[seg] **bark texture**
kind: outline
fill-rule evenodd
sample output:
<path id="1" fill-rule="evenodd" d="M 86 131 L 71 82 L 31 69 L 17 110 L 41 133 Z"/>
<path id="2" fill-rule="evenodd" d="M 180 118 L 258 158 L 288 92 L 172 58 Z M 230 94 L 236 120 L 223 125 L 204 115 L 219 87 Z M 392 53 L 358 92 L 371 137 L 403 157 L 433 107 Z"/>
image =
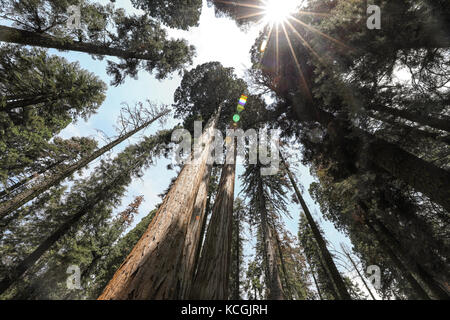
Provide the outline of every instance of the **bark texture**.
<path id="1" fill-rule="evenodd" d="M 268 214 L 264 197 L 264 193 L 262 181 L 260 178 L 258 187 L 260 196 L 260 225 L 263 241 L 265 272 L 265 279 L 267 287 L 267 298 L 270 300 L 284 300 L 285 296 L 283 289 L 279 271 L 278 270 L 277 260 L 276 241 L 273 234 L 272 229 L 268 220 Z"/>
<path id="2" fill-rule="evenodd" d="M 236 160 L 236 144 L 232 143 L 233 147 L 229 148 L 230 144 L 227 145 L 227 149 L 226 162 L 223 166 L 217 196 L 214 205 L 199 263 L 194 282 L 190 295 L 190 299 L 212 300 L 223 300 L 228 299 L 229 271 L 231 258 L 233 212 Z"/>
<path id="3" fill-rule="evenodd" d="M 201 138 L 205 145 L 197 160 L 185 165 L 154 217 L 147 230 L 117 271 L 98 299 L 103 300 L 135 300 L 158 299 L 176 299 L 181 291 L 180 274 L 185 267 L 180 266 L 183 262 L 183 254 L 188 227 L 192 217 L 197 196 L 200 186 L 204 180 L 208 157 L 211 151 L 213 133 L 221 110 L 220 106 L 217 114 L 208 124 Z"/>

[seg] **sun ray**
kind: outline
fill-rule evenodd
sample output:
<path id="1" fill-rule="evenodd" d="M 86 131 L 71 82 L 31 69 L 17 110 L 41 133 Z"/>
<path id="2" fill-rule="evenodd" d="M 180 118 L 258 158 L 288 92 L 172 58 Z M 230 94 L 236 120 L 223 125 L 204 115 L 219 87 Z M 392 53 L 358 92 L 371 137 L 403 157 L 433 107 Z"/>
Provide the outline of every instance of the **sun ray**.
<path id="1" fill-rule="evenodd" d="M 277 76 L 279 72 L 279 26 L 280 25 L 276 24 L 276 72 Z"/>
<path id="2" fill-rule="evenodd" d="M 232 1 L 216 0 L 216 2 L 227 4 L 239 6 L 243 7 L 254 8 L 263 10 L 266 9 L 262 6 L 251 4 L 245 4 L 239 3 Z"/>
<path id="3" fill-rule="evenodd" d="M 296 18 L 292 16 L 288 16 L 296 22 L 316 33 L 337 44 L 351 51 L 355 51 L 355 50 L 347 45 L 336 39 L 326 34 L 311 26 Z"/>
<path id="4" fill-rule="evenodd" d="M 327 17 L 331 16 L 331 14 L 327 13 L 321 13 L 317 12 L 307 11 L 299 10 L 301 11 L 296 11 L 297 14 L 306 15 L 320 16 Z"/>
<path id="5" fill-rule="evenodd" d="M 292 30 L 297 37 L 298 37 L 305 47 L 307 47 L 313 54 L 321 63 L 324 63 L 323 60 L 318 54 L 301 35 L 288 20 L 286 23 Z"/>
<path id="6" fill-rule="evenodd" d="M 292 55 L 294 59 L 295 63 L 301 77 L 301 81 L 306 90 L 306 92 L 308 96 L 309 99 L 312 100 L 312 96 L 310 92 L 309 87 L 307 83 L 303 73 L 299 62 L 294 50 L 291 42 L 288 35 L 286 30 L 284 24 L 282 24 L 282 27 Z"/>
<path id="7" fill-rule="evenodd" d="M 262 11 L 260 12 L 258 12 L 249 14 L 242 16 L 237 17 L 236 19 L 239 20 L 253 17 L 260 16 L 266 14 Z M 265 19 L 260 19 L 263 20 Z"/>

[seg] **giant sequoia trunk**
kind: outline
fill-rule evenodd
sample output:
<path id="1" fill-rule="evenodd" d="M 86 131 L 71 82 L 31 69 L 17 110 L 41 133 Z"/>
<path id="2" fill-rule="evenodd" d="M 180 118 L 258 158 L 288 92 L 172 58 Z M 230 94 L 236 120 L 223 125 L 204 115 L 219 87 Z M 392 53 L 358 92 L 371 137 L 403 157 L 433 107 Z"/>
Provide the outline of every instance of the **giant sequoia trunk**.
<path id="1" fill-rule="evenodd" d="M 43 181 L 23 191 L 2 205 L 0 209 L 0 219 L 22 206 L 53 186 L 64 180 L 78 170 L 84 167 L 94 160 L 143 129 L 145 128 L 168 113 L 168 111 L 164 111 L 152 119 L 142 125 L 127 133 L 115 140 L 75 163 L 66 167 L 65 169 L 58 173 L 43 179 Z"/>
<path id="2" fill-rule="evenodd" d="M 180 271 L 178 274 L 178 282 L 177 287 L 180 287 L 178 298 L 181 299 L 188 299 L 189 295 L 194 279 L 195 271 L 198 261 L 198 252 L 201 246 L 202 232 L 204 231 L 206 220 L 206 212 L 210 179 L 212 167 L 212 165 L 208 164 L 201 182 L 195 203 L 193 213 L 188 224 L 182 257 L 181 256 L 182 261 L 180 264 Z"/>
<path id="3" fill-rule="evenodd" d="M 116 56 L 125 59 L 139 59 L 152 61 L 155 57 L 150 54 L 144 54 L 133 51 L 116 48 L 113 48 L 107 45 L 100 45 L 83 42 L 77 42 L 73 40 L 63 39 L 40 33 L 13 28 L 5 26 L 0 26 L 0 41 L 24 45 L 37 46 L 41 47 L 82 52 L 97 55 Z"/>
<path id="4" fill-rule="evenodd" d="M 213 133 L 217 123 L 221 108 L 220 106 L 216 116 L 210 120 L 201 138 L 204 146 L 197 160 L 184 166 L 175 182 L 160 206 L 147 230 L 117 271 L 98 299 L 103 300 L 116 300 L 175 299 L 180 296 L 181 286 L 179 280 L 184 272 L 182 265 L 188 255 L 184 255 L 186 234 L 194 212 L 194 208 L 200 186 L 204 180 L 207 167 L 207 160 L 211 152 Z M 194 244 L 189 248 L 195 248 Z M 195 222 L 200 224 L 200 220 Z"/>
<path id="5" fill-rule="evenodd" d="M 260 202 L 258 210 L 260 211 L 260 228 L 263 240 L 265 281 L 267 288 L 267 298 L 270 300 L 285 300 L 285 295 L 283 291 L 280 275 L 278 270 L 276 246 L 274 237 L 271 226 L 268 220 L 269 219 L 264 196 L 264 192 L 262 179 L 259 177 L 258 186 Z"/>
<path id="6" fill-rule="evenodd" d="M 230 267 L 231 255 L 233 212 L 236 160 L 236 145 L 233 141 L 231 149 L 227 144 L 227 149 L 226 162 L 223 167 L 218 190 L 201 255 L 195 277 L 195 280 L 190 295 L 190 299 L 213 300 L 223 300 L 228 299 L 229 271 Z"/>
<path id="7" fill-rule="evenodd" d="M 281 160 L 287 172 L 292 186 L 300 203 L 309 224 L 315 240 L 319 248 L 320 258 L 329 277 L 337 294 L 339 299 L 347 300 L 351 299 L 344 282 L 326 246 L 326 244 L 306 204 L 298 188 L 294 178 L 286 162 L 280 152 Z"/>

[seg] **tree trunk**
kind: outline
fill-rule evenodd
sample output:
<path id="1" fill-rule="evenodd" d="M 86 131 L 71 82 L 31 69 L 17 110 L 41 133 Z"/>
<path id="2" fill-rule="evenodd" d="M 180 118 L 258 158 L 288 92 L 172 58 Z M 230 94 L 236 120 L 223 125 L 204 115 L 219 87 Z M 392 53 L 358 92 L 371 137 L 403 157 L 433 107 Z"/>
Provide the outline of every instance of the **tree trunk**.
<path id="1" fill-rule="evenodd" d="M 24 178 L 8 188 L 6 188 L 0 192 L 0 199 L 4 197 L 6 195 L 12 192 L 21 187 L 30 181 L 35 177 L 35 174 L 39 175 L 44 173 L 53 168 L 59 165 L 67 159 L 57 160 L 56 162 L 51 164 L 45 168 L 39 171 L 33 175 Z"/>
<path id="2" fill-rule="evenodd" d="M 210 155 L 214 132 L 221 110 L 220 106 L 216 116 L 210 120 L 201 138 L 205 146 L 196 161 L 185 165 L 155 215 L 147 230 L 119 268 L 98 299 L 103 300 L 116 300 L 175 299 L 179 296 L 180 287 L 177 287 L 185 243 L 186 232 L 193 213 L 198 191 L 205 176 L 208 156 Z"/>
<path id="3" fill-rule="evenodd" d="M 191 290 L 198 261 L 197 258 L 197 252 L 201 245 L 202 230 L 206 221 L 206 210 L 208 195 L 209 185 L 212 167 L 213 166 L 208 163 L 198 191 L 193 212 L 188 225 L 182 258 L 180 265 L 180 271 L 178 274 L 179 279 L 177 285 L 180 289 L 178 299 L 185 300 L 183 299 L 188 299 L 190 291 Z"/>
<path id="4" fill-rule="evenodd" d="M 441 119 L 427 115 L 402 109 L 393 108 L 380 105 L 369 105 L 366 107 L 370 110 L 373 110 L 389 114 L 396 117 L 400 117 L 423 125 L 426 125 L 433 128 L 450 132 L 450 121 L 447 119 Z"/>
<path id="5" fill-rule="evenodd" d="M 78 170 L 86 166 L 92 161 L 138 132 L 142 130 L 163 116 L 168 113 L 168 111 L 164 111 L 149 121 L 129 132 L 103 147 L 94 152 L 90 155 L 69 166 L 60 172 L 51 176 L 29 189 L 25 190 L 10 200 L 3 204 L 0 210 L 0 219 L 12 212 L 33 199 L 51 187 L 62 181 Z"/>
<path id="6" fill-rule="evenodd" d="M 324 264 L 325 269 L 329 276 L 335 290 L 341 300 L 351 300 L 351 297 L 348 292 L 345 284 L 326 246 L 326 244 L 302 196 L 298 188 L 293 175 L 289 169 L 288 165 L 284 159 L 280 151 L 280 157 L 283 164 L 287 172 L 292 186 L 304 212 L 313 234 L 319 249 L 320 257 Z"/>
<path id="7" fill-rule="evenodd" d="M 233 219 L 233 208 L 235 181 L 236 157 L 236 144 L 233 140 L 231 149 L 228 142 L 227 147 L 226 162 L 223 166 L 220 181 L 216 198 L 208 228 L 204 245 L 190 295 L 190 299 L 207 300 L 224 300 L 228 299 L 229 270 L 231 259 L 232 231 Z"/>
<path id="8" fill-rule="evenodd" d="M 371 221 L 378 229 L 380 233 L 384 236 L 391 245 L 393 249 L 392 250 L 397 253 L 396 255 L 403 261 L 412 274 L 426 291 L 429 292 L 429 296 L 439 299 L 448 300 L 450 297 L 448 294 L 423 267 L 412 258 L 410 257 L 408 253 L 397 240 L 391 232 L 386 227 L 381 221 L 376 218 L 372 218 Z"/>
<path id="9" fill-rule="evenodd" d="M 125 59 L 131 59 L 129 58 L 153 61 L 155 57 L 150 54 L 145 54 L 117 48 L 113 48 L 107 45 L 100 45 L 89 43 L 75 41 L 62 38 L 59 38 L 48 35 L 30 31 L 23 30 L 5 26 L 0 26 L 0 41 L 25 45 L 36 46 L 61 50 L 76 51 L 96 55 L 116 56 Z"/>
<path id="10" fill-rule="evenodd" d="M 357 266 L 351 257 L 349 253 L 348 254 L 342 245 L 341 247 L 344 253 L 350 261 L 355 270 L 363 283 L 363 284 L 369 293 L 373 300 L 377 300 L 373 294 L 367 283 L 364 278 L 361 274 Z"/>
<path id="11" fill-rule="evenodd" d="M 237 210 L 235 219 L 235 226 L 236 228 L 234 232 L 235 236 L 234 251 L 236 256 L 235 259 L 235 277 L 234 282 L 235 280 L 232 296 L 232 300 L 239 300 L 240 298 L 240 264 L 241 266 L 240 257 L 240 247 L 241 243 L 240 232 L 240 222 L 241 216 L 240 218 L 239 210 Z"/>
<path id="12" fill-rule="evenodd" d="M 312 266 L 309 266 L 310 272 L 317 290 L 320 300 L 324 300 L 323 299 L 320 288 L 318 284 L 317 280 L 314 274 L 314 272 L 311 267 Z"/>
<path id="13" fill-rule="evenodd" d="M 264 197 L 264 191 L 261 177 L 259 177 L 258 187 L 260 196 L 260 217 L 260 226 L 263 240 L 265 271 L 265 278 L 268 292 L 266 297 L 270 300 L 284 300 L 285 298 L 278 269 L 277 260 L 277 256 L 274 242 L 275 242 L 271 228 L 268 219 L 268 214 Z"/>
<path id="14" fill-rule="evenodd" d="M 409 126 L 388 118 L 382 116 L 374 113 L 370 113 L 369 116 L 374 119 L 387 123 L 397 128 L 400 128 L 405 131 L 405 136 L 408 135 L 408 136 L 412 135 L 419 138 L 428 139 L 432 139 L 436 141 L 445 143 L 450 145 L 450 135 L 445 135 L 443 136 L 435 132 L 431 132 Z"/>
<path id="15" fill-rule="evenodd" d="M 55 95 L 43 95 L 45 96 L 40 95 L 35 97 L 20 99 L 16 99 L 13 101 L 6 101 L 6 105 L 2 108 L 1 107 L 0 111 L 5 111 L 7 112 L 13 110 L 11 109 L 19 108 L 23 108 L 41 103 L 48 102 L 52 102 L 57 101 L 58 98 L 61 98 L 61 96 Z"/>
<path id="16" fill-rule="evenodd" d="M 364 156 L 373 164 L 377 167 L 386 171 L 395 177 L 405 182 L 418 191 L 429 197 L 431 201 L 435 202 L 450 212 L 450 172 L 436 166 L 405 151 L 396 145 L 380 139 L 365 131 L 354 126 L 350 130 L 368 144 L 364 146 Z M 322 110 L 310 104 L 306 106 L 302 106 L 297 104 L 293 104 L 299 121 L 317 121 L 324 127 L 337 133 L 330 132 L 330 138 L 335 142 L 338 149 L 342 144 L 349 143 L 345 137 L 348 125 L 342 121 L 335 118 L 332 114 Z"/>
<path id="17" fill-rule="evenodd" d="M 287 292 L 287 295 L 290 300 L 293 300 L 293 296 L 292 291 L 285 264 L 284 257 L 281 246 L 279 237 L 277 232 L 274 230 L 275 237 L 277 245 L 277 247 L 280 259 L 280 264 L 283 272 L 283 276 L 285 284 L 285 292 Z"/>
<path id="18" fill-rule="evenodd" d="M 417 297 L 417 298 L 425 300 L 430 300 L 430 298 L 426 292 L 412 275 L 408 269 L 404 265 L 397 256 L 395 252 L 390 248 L 386 242 L 379 233 L 366 218 L 365 223 L 372 232 L 375 237 L 383 250 L 389 257 L 401 274 L 410 285 Z"/>
<path id="19" fill-rule="evenodd" d="M 201 255 L 202 248 L 205 238 L 206 229 L 208 216 L 211 210 L 211 194 L 209 193 L 206 205 L 205 211 L 205 215 L 202 223 L 199 240 L 199 245 L 198 243 L 197 248 L 195 256 L 195 263 L 194 261 L 195 269 L 193 275 L 194 277 L 196 271 L 198 267 L 198 263 Z"/>
<path id="20" fill-rule="evenodd" d="M 85 215 L 96 206 L 96 204 L 109 194 L 109 185 L 107 185 L 91 199 L 87 202 L 68 220 L 64 223 L 45 240 L 30 254 L 23 260 L 11 271 L 7 275 L 0 283 L 0 295 L 2 294 L 16 281 L 31 267 L 35 264 L 38 259 L 44 254 L 60 239 Z M 115 180 L 119 179 L 121 175 L 118 176 Z"/>

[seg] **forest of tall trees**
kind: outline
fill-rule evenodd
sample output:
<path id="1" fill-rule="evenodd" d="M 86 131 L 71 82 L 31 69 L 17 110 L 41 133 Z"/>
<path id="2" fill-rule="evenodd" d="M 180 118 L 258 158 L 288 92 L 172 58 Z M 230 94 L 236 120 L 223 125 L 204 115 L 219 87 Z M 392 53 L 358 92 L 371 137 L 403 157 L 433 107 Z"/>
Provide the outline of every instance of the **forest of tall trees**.
<path id="1" fill-rule="evenodd" d="M 450 2 L 445 0 L 372 0 L 379 11 L 369 13 L 366 0 L 203 0 L 129 0 L 123 7 L 114 1 L 74 0 L 0 0 L 0 300 L 450 300 Z M 204 60 L 208 38 L 198 47 L 173 34 L 189 34 L 194 43 L 210 9 L 215 20 L 232 22 L 238 34 L 256 30 L 248 57 L 244 72 L 222 60 Z M 133 85 L 152 79 L 146 86 L 147 101 L 133 101 Z M 116 133 L 106 136 L 84 134 L 81 124 L 88 124 L 99 131 L 115 127 Z M 150 85 L 159 81 L 170 96 L 170 103 L 161 103 L 161 93 Z M 136 189 L 136 182 L 144 180 L 153 187 Z M 118 96 L 116 90 L 126 87 L 127 95 Z M 378 27 L 370 27 L 369 20 L 380 22 Z M 75 6 L 81 15 L 73 17 Z"/>

